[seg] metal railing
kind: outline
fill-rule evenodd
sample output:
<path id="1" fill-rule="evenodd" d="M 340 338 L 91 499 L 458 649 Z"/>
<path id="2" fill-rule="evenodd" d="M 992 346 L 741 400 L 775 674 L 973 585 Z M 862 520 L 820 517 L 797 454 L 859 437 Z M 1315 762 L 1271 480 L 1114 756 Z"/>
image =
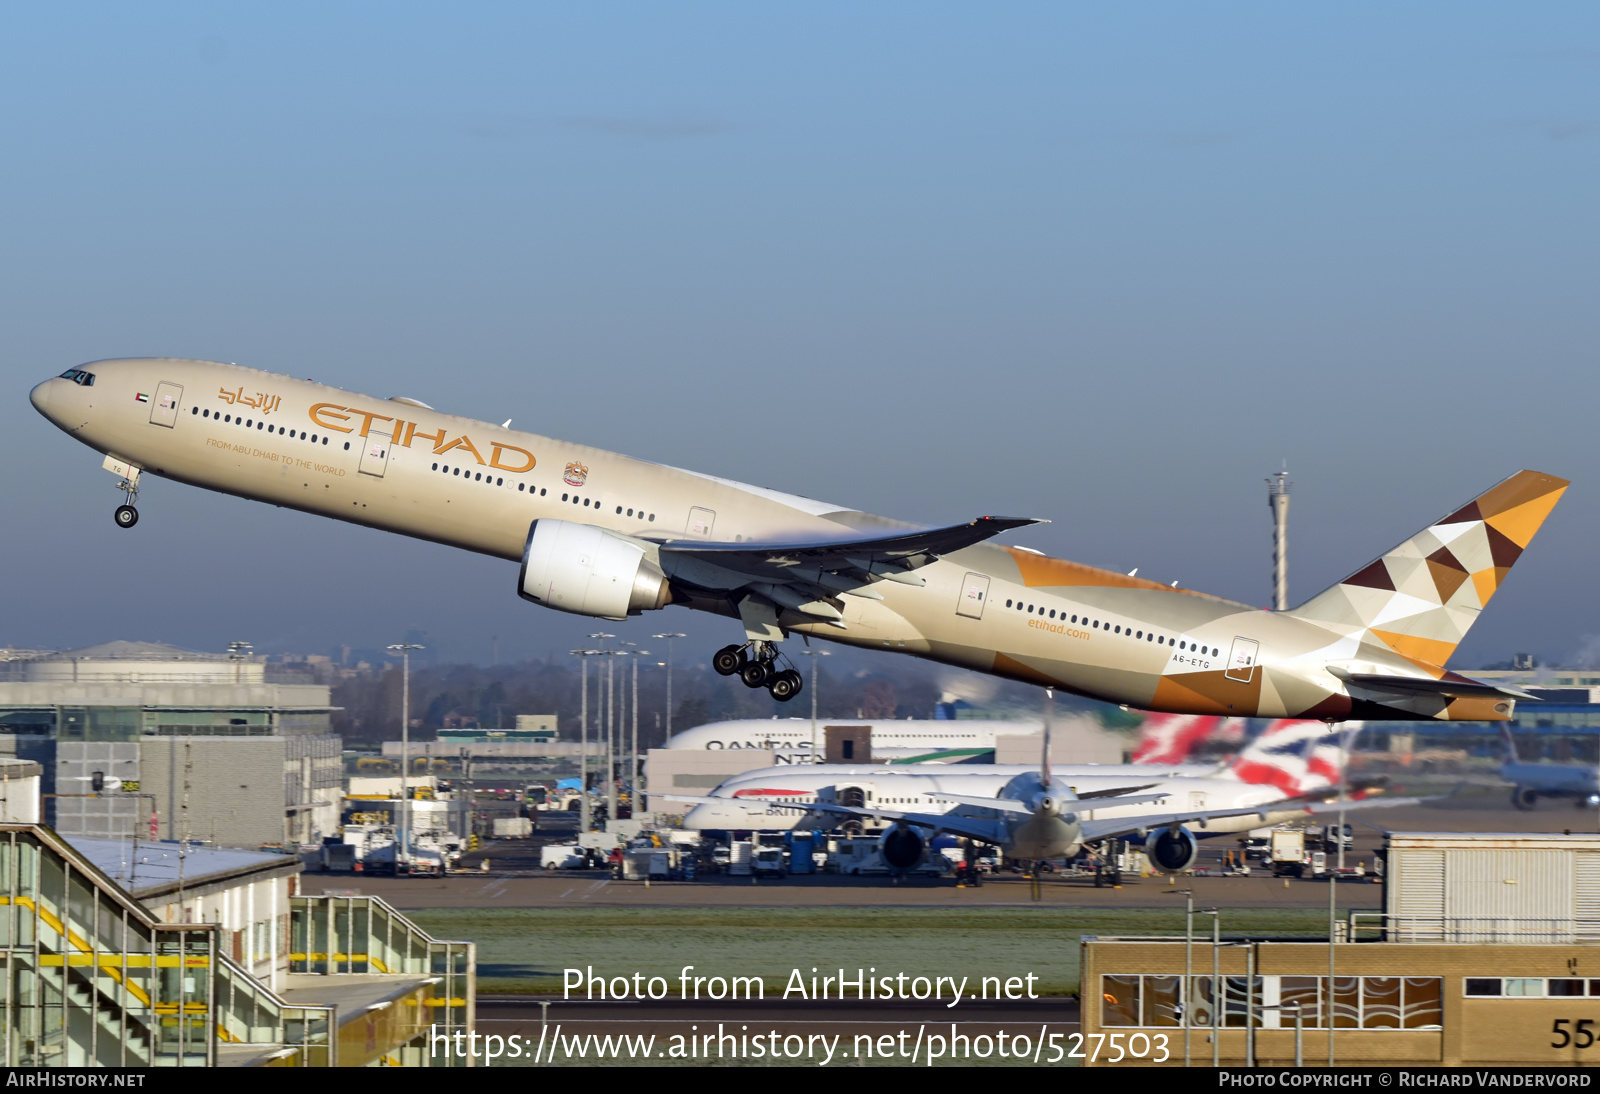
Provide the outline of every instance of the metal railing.
<path id="1" fill-rule="evenodd" d="M 1600 943 L 1600 920 L 1582 920 L 1569 917 L 1464 917 L 1421 915 L 1402 915 L 1374 912 L 1351 912 L 1349 920 L 1350 941 L 1376 941 L 1419 943 L 1447 943 L 1561 945 Z"/>

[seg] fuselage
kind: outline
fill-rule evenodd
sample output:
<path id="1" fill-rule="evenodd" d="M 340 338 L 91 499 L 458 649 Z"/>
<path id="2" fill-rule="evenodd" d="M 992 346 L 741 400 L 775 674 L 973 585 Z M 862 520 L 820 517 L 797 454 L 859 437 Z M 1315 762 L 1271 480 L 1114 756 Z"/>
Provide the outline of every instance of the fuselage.
<path id="1" fill-rule="evenodd" d="M 978 719 L 917 720 L 913 719 L 826 719 L 816 722 L 803 718 L 745 719 L 704 724 L 675 734 L 663 746 L 670 750 L 716 751 L 753 750 L 771 752 L 778 764 L 822 763 L 826 755 L 825 729 L 839 727 L 870 730 L 871 756 L 876 761 L 902 762 L 930 758 L 935 762 L 956 762 L 968 753 L 992 753 L 999 735 L 1037 736 L 1043 729 L 1042 722 L 995 721 Z"/>
<path id="2" fill-rule="evenodd" d="M 594 447 L 442 413 L 414 402 L 377 398 L 229 364 L 179 359 L 121 359 L 84 365 L 92 384 L 57 377 L 34 388 L 33 403 L 47 418 L 83 444 L 154 476 L 515 561 L 522 559 L 532 521 L 558 520 L 590 525 L 657 550 L 663 541 L 753 543 L 882 534 L 914 525 L 814 500 L 637 459 Z M 1345 632 L 1244 604 L 987 542 L 949 553 L 916 571 L 920 584 L 879 581 L 865 594 L 841 593 L 836 623 L 780 609 L 781 629 L 865 648 L 889 650 L 1148 710 L 1274 717 L 1344 718 L 1351 704 L 1330 662 L 1368 672 L 1419 675 L 1414 664 Z M 667 552 L 658 552 L 676 605 L 738 618 L 739 589 L 713 588 L 673 571 Z"/>
<path id="3" fill-rule="evenodd" d="M 766 768 L 730 777 L 684 815 L 684 827 L 696 830 L 779 830 L 836 826 L 838 819 L 770 805 L 771 800 L 799 804 L 822 801 L 904 813 L 980 812 L 938 796 L 947 793 L 969 798 L 1019 798 L 1039 789 L 1039 767 L 1023 765 L 970 765 L 913 771 L 878 765 L 813 765 L 777 770 Z M 1185 775 L 1163 768 L 1140 768 L 1136 765 L 1086 766 L 1082 768 L 1055 768 L 1052 780 L 1072 796 L 1138 787 L 1140 795 L 1167 794 L 1164 803 L 1095 807 L 1093 800 L 1072 802 L 1075 823 L 1176 812 L 1250 807 L 1280 802 L 1284 794 L 1275 787 L 1249 784 L 1230 778 Z M 1257 815 L 1210 820 L 1198 835 L 1243 832 L 1303 815 L 1303 808 L 1287 806 L 1267 813 L 1265 821 Z M 1016 852 L 1017 857 L 1054 857 L 1061 852 L 1033 855 Z"/>

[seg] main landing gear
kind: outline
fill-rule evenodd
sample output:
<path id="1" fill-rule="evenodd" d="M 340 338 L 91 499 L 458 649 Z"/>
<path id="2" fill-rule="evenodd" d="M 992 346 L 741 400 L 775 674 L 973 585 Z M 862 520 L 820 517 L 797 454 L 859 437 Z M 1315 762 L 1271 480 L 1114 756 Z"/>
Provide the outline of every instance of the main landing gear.
<path id="1" fill-rule="evenodd" d="M 774 699 L 781 702 L 790 701 L 803 690 L 802 675 L 793 668 L 777 668 L 779 653 L 773 642 L 753 641 L 742 645 L 730 645 L 719 650 L 711 661 L 716 672 L 725 676 L 737 675 L 746 686 L 753 689 L 765 687 Z"/>

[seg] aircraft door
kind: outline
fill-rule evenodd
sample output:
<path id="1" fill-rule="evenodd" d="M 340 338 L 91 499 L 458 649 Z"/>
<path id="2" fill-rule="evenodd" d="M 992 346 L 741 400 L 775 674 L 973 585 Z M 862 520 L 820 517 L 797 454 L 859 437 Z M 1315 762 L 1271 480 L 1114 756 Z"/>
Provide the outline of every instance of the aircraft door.
<path id="1" fill-rule="evenodd" d="M 1232 645 L 1226 677 L 1231 680 L 1246 683 L 1251 681 L 1258 657 L 1259 643 L 1255 640 L 1236 636 Z"/>
<path id="2" fill-rule="evenodd" d="M 181 385 L 161 381 L 157 387 L 151 411 L 150 423 L 170 428 L 174 427 L 178 412 L 183 389 Z"/>
<path id="3" fill-rule="evenodd" d="M 359 467 L 359 473 L 378 477 L 384 477 L 391 441 L 389 435 L 374 428 L 364 440 Z"/>
<path id="4" fill-rule="evenodd" d="M 977 573 L 968 573 L 965 577 L 956 609 L 956 614 L 976 619 L 981 618 L 990 583 L 990 577 Z"/>
<path id="5" fill-rule="evenodd" d="M 691 507 L 686 529 L 686 533 L 691 536 L 708 539 L 712 536 L 715 518 L 714 511 L 699 507 Z"/>

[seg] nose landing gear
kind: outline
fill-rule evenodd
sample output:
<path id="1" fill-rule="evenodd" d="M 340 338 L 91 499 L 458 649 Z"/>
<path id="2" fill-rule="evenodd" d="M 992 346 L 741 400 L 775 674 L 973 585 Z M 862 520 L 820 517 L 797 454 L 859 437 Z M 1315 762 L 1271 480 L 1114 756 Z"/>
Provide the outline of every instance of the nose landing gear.
<path id="1" fill-rule="evenodd" d="M 746 686 L 753 689 L 765 687 L 774 699 L 781 702 L 790 701 L 804 689 L 801 674 L 793 668 L 777 668 L 780 653 L 774 643 L 763 641 L 753 641 L 742 645 L 732 645 L 722 648 L 713 656 L 712 663 L 714 670 L 724 676 L 737 675 Z"/>
<path id="2" fill-rule="evenodd" d="M 114 519 L 119 528 L 132 528 L 138 521 L 139 515 L 133 503 L 137 500 L 140 470 L 123 464 L 108 457 L 105 465 L 123 476 L 116 487 L 124 493 L 125 503 L 115 510 Z"/>

